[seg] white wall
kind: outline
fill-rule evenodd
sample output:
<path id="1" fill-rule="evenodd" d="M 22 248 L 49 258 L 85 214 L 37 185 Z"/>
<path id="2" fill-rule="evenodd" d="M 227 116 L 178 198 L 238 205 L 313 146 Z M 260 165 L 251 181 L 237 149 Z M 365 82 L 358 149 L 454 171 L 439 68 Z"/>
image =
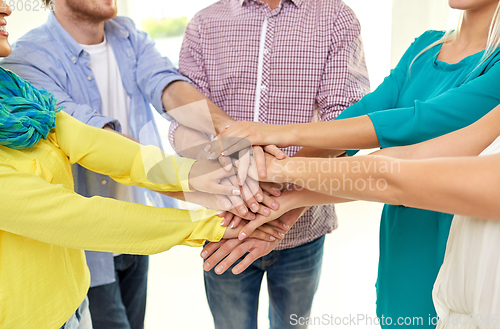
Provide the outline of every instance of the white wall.
<path id="1" fill-rule="evenodd" d="M 450 12 L 447 1 L 443 0 L 392 0 L 392 30 L 391 63 L 391 68 L 395 67 L 405 51 L 414 40 L 425 31 L 430 29 L 437 30 L 444 30 L 448 28 L 448 24 Z"/>

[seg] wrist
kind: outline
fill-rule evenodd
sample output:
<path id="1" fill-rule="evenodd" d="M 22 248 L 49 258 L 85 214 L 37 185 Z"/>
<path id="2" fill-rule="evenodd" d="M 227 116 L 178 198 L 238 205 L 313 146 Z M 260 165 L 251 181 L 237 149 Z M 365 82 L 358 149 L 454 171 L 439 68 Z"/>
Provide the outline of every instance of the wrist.
<path id="1" fill-rule="evenodd" d="M 232 118 L 228 116 L 218 120 L 214 120 L 214 126 L 216 134 L 219 135 L 226 127 L 235 123 L 237 121 L 233 119 Z"/>

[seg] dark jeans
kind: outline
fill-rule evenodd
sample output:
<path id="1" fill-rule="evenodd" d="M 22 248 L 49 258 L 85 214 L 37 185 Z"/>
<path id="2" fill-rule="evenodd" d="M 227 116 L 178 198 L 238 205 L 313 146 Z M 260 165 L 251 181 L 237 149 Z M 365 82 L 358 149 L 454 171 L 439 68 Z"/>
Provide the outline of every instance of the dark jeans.
<path id="1" fill-rule="evenodd" d="M 318 286 L 322 264 L 324 240 L 324 236 L 315 240 L 294 248 L 278 251 L 273 251 L 267 255 L 255 261 L 249 268 L 239 275 L 231 274 L 232 267 L 223 274 L 218 276 L 214 271 L 204 273 L 205 287 L 209 305 L 213 316 L 216 329 L 257 329 L 257 319 L 258 303 L 261 284 L 264 273 L 267 272 L 267 281 L 270 300 L 269 316 L 271 329 L 277 329 L 292 328 L 297 329 L 306 327 L 295 324 L 296 318 L 309 316 L 314 295 Z"/>
<path id="2" fill-rule="evenodd" d="M 88 293 L 90 312 L 92 317 L 93 329 L 144 329 L 144 322 L 146 305 L 147 279 L 149 260 L 149 256 L 129 255 L 125 255 L 114 256 L 115 272 L 115 282 L 100 286 L 90 288 Z"/>

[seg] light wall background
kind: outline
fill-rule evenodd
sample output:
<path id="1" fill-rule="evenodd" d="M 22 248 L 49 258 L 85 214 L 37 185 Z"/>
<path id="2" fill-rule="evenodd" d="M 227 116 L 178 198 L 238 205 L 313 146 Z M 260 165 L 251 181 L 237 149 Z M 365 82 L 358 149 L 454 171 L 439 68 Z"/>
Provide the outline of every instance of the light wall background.
<path id="1" fill-rule="evenodd" d="M 378 227 L 382 205 L 373 203 L 359 202 L 337 206 L 340 228 L 326 238 L 322 277 L 311 315 L 317 317 L 333 315 L 342 317 L 360 314 L 370 317 L 375 317 L 375 288 L 378 254 Z M 376 88 L 389 73 L 412 41 L 424 31 L 430 29 L 443 29 L 455 27 L 457 15 L 449 11 L 446 0 L 344 0 L 355 12 L 360 20 L 372 90 Z M 151 257 L 146 329 L 161 329 L 165 328 L 188 329 L 196 328 L 209 329 L 214 328 L 204 293 L 201 260 L 198 255 L 201 249 L 176 247 L 169 251 Z M 191 0 L 185 1 L 163 0 L 119 0 L 119 14 L 131 17 L 140 28 L 143 20 L 148 17 L 159 19 L 185 16 L 189 20 L 198 11 L 216 1 L 210 0 Z M 29 30 L 45 23 L 48 13 L 44 10 L 36 12 L 16 11 L 7 20 L 11 43 Z M 161 52 L 177 64 L 182 37 L 155 40 Z M 260 299 L 259 328 L 268 328 L 267 312 L 268 303 L 264 282 Z M 157 122 L 165 137 L 169 125 L 160 117 Z M 335 327 L 329 325 L 314 325 L 309 328 L 322 328 Z M 378 328 L 366 323 L 355 328 Z M 340 326 L 347 329 L 355 326 Z"/>

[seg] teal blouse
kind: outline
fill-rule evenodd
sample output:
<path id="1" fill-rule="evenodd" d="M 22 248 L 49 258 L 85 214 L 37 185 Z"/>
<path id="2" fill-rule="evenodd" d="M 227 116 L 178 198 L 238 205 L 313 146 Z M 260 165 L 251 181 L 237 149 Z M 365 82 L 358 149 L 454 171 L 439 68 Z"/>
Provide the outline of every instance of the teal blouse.
<path id="1" fill-rule="evenodd" d="M 359 102 L 346 109 L 337 119 L 368 115 L 372 121 L 379 141 L 382 148 L 414 144 L 446 134 L 464 127 L 478 120 L 500 103 L 500 50 L 496 51 L 488 60 L 478 66 L 483 56 L 483 52 L 472 55 L 455 64 L 447 64 L 436 59 L 442 45 L 437 45 L 422 54 L 410 65 L 417 55 L 428 46 L 443 37 L 444 31 L 427 31 L 413 42 L 396 67 L 375 91 L 367 95 Z M 443 260 L 450 227 L 453 215 L 397 206 L 385 205 L 382 215 L 380 231 L 380 254 L 377 285 L 377 315 L 385 321 L 381 326 L 387 328 L 406 322 L 406 328 L 435 328 L 436 313 L 432 300 L 432 288 Z"/>

